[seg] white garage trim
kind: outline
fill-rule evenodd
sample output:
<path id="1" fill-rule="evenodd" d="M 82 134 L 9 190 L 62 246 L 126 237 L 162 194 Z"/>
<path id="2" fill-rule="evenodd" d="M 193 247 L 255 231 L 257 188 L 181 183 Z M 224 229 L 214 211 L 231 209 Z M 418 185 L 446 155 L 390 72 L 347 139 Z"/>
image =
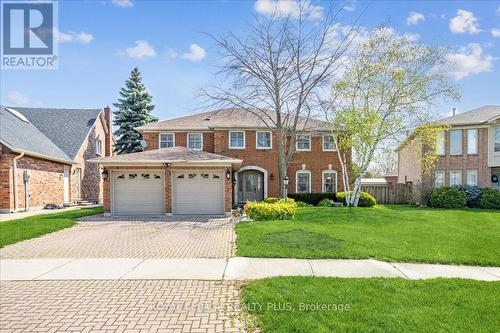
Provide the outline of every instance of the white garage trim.
<path id="1" fill-rule="evenodd" d="M 255 170 L 259 171 L 263 173 L 264 183 L 264 200 L 268 195 L 268 171 L 265 169 L 261 167 L 257 166 L 246 166 L 241 168 L 236 172 L 234 176 L 236 181 L 234 187 L 234 196 L 233 200 L 235 205 L 238 204 L 238 194 L 236 189 L 238 189 L 238 174 L 243 171 L 250 170 Z"/>

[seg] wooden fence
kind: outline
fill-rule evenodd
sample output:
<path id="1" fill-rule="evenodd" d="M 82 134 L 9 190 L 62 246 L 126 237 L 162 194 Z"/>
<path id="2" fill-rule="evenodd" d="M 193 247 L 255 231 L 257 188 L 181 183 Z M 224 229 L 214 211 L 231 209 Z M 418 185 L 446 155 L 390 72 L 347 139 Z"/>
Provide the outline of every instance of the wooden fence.
<path id="1" fill-rule="evenodd" d="M 362 185 L 362 191 L 366 192 L 370 194 L 376 198 L 377 203 L 384 204 L 406 204 L 411 202 L 412 196 L 412 188 L 411 184 L 385 184 L 375 185 L 369 184 L 371 185 Z"/>

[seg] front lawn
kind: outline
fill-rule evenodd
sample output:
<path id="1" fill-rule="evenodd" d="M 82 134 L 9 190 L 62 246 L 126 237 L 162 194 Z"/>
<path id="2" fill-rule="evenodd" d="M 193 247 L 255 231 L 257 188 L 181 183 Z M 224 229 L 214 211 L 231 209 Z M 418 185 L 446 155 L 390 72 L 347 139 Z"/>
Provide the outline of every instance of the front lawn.
<path id="1" fill-rule="evenodd" d="M 60 213 L 41 215 L 3 222 L 0 222 L 0 248 L 20 241 L 36 237 L 65 228 L 73 226 L 75 223 L 75 219 L 90 215 L 98 214 L 103 212 L 102 206 L 95 208 L 88 208 L 68 211 Z"/>
<path id="2" fill-rule="evenodd" d="M 386 205 L 372 208 L 336 208 L 320 207 L 300 208 L 295 220 L 245 222 L 237 224 L 237 255 L 251 257 L 339 258 L 375 258 L 388 261 L 399 262 L 453 263 L 477 265 L 500 266 L 500 212 L 491 210 L 467 209 L 448 210 Z"/>
<path id="3" fill-rule="evenodd" d="M 245 307 L 263 332 L 396 332 L 496 332 L 500 326 L 500 282 L 485 282 L 455 279 L 414 280 L 394 279 L 354 279 L 297 277 L 281 277 L 255 281 L 243 287 L 242 295 Z"/>

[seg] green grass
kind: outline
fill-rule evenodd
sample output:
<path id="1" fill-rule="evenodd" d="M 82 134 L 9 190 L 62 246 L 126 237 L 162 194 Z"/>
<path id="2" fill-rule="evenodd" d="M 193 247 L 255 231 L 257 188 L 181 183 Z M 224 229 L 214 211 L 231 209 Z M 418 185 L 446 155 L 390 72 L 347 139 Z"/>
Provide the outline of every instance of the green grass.
<path id="1" fill-rule="evenodd" d="M 86 216 L 102 213 L 103 209 L 100 207 L 96 208 L 90 208 L 66 211 L 66 212 L 42 215 L 35 216 L 14 220 L 4 222 L 0 222 L 0 248 L 4 246 L 32 238 L 38 237 L 45 234 L 73 226 L 75 223 L 75 219 Z"/>
<path id="2" fill-rule="evenodd" d="M 392 206 L 388 205 L 371 208 L 336 208 L 320 207 L 300 208 L 295 220 L 245 222 L 237 224 L 237 256 L 261 257 L 332 258 L 375 258 L 387 261 L 441 263 L 453 263 L 477 265 L 500 266 L 500 211 L 472 209 L 459 209 L 455 210 L 420 208 L 408 206 Z"/>
<path id="3" fill-rule="evenodd" d="M 500 326 L 500 282 L 487 282 L 453 279 L 415 280 L 371 278 L 370 279 L 314 278 L 310 277 L 280 277 L 252 282 L 243 287 L 242 295 L 245 307 L 253 319 L 254 323 L 265 332 L 396 332 L 496 332 Z M 330 309 L 317 310 L 305 309 L 305 304 L 321 304 L 330 305 Z"/>

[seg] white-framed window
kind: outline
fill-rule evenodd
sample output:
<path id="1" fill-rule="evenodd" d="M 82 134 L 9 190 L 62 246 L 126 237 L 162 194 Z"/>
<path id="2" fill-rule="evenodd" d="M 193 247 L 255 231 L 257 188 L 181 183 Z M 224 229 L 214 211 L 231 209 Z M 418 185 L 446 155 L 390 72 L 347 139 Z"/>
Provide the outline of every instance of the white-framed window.
<path id="1" fill-rule="evenodd" d="M 160 133 L 159 138 L 159 147 L 162 148 L 167 148 L 174 147 L 175 145 L 175 137 L 174 133 Z"/>
<path id="2" fill-rule="evenodd" d="M 330 134 L 324 134 L 323 137 L 323 151 L 335 151 L 335 146 L 334 137 Z"/>
<path id="3" fill-rule="evenodd" d="M 299 151 L 310 151 L 311 149 L 311 134 L 297 134 L 296 139 L 296 150 Z"/>
<path id="4" fill-rule="evenodd" d="M 451 131 L 450 132 L 450 155 L 462 155 L 462 130 L 453 130 Z"/>
<path id="5" fill-rule="evenodd" d="M 97 155 L 101 156 L 102 154 L 102 141 L 98 138 L 96 138 L 95 143 L 95 151 L 96 155 Z"/>
<path id="6" fill-rule="evenodd" d="M 256 134 L 256 148 L 259 149 L 271 149 L 272 147 L 272 132 L 270 131 L 257 131 Z"/>
<path id="7" fill-rule="evenodd" d="M 441 170 L 437 170 L 436 172 L 435 170 L 435 187 L 443 187 L 445 184 L 445 171 Z"/>
<path id="8" fill-rule="evenodd" d="M 467 185 L 477 185 L 478 183 L 478 171 L 476 170 L 467 170 Z"/>
<path id="9" fill-rule="evenodd" d="M 450 186 L 461 185 L 462 183 L 462 171 L 460 170 L 451 170 L 450 173 Z"/>
<path id="10" fill-rule="evenodd" d="M 467 132 L 467 154 L 477 154 L 478 152 L 478 130 L 476 129 L 468 129 Z"/>
<path id="11" fill-rule="evenodd" d="M 437 133 L 436 154 L 441 156 L 445 155 L 445 132 L 441 132 Z"/>
<path id="12" fill-rule="evenodd" d="M 311 172 L 307 170 L 300 170 L 296 172 L 296 193 L 310 193 L 311 191 Z"/>
<path id="13" fill-rule="evenodd" d="M 323 192 L 337 192 L 337 172 L 333 170 L 326 170 L 322 172 L 323 181 L 322 179 L 322 188 Z"/>
<path id="14" fill-rule="evenodd" d="M 201 133 L 188 133 L 187 135 L 188 147 L 189 149 L 198 150 L 202 150 L 203 148 L 203 134 Z"/>
<path id="15" fill-rule="evenodd" d="M 230 131 L 229 134 L 229 148 L 234 149 L 245 149 L 245 131 Z"/>
<path id="16" fill-rule="evenodd" d="M 500 127 L 496 127 L 494 131 L 494 152 L 500 152 Z"/>

